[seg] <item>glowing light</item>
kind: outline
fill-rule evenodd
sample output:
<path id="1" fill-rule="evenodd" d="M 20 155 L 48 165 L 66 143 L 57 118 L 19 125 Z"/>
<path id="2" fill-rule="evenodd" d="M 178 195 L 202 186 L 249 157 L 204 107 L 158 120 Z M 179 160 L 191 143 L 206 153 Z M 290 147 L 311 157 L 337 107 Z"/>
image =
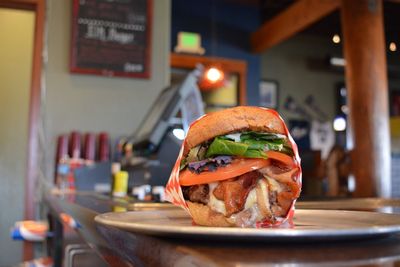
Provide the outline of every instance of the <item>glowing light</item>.
<path id="1" fill-rule="evenodd" d="M 392 42 L 390 42 L 389 46 L 389 50 L 393 52 L 397 51 L 397 48 L 396 43 Z"/>
<path id="2" fill-rule="evenodd" d="M 184 130 L 179 128 L 174 128 L 172 132 L 175 137 L 180 140 L 183 140 L 185 136 L 185 134 Z"/>
<path id="3" fill-rule="evenodd" d="M 347 105 L 343 105 L 341 106 L 341 110 L 344 114 L 348 114 L 349 109 Z"/>
<path id="4" fill-rule="evenodd" d="M 208 66 L 207 68 L 204 72 L 204 74 L 199 81 L 199 88 L 204 91 L 213 90 L 215 90 L 225 86 L 225 74 L 218 65 Z"/>
<path id="5" fill-rule="evenodd" d="M 330 57 L 330 64 L 334 66 L 340 67 L 344 67 L 346 64 L 346 60 L 343 58 L 332 57 L 331 59 Z"/>
<path id="6" fill-rule="evenodd" d="M 209 81 L 214 83 L 223 79 L 223 75 L 224 76 L 222 71 L 214 67 L 212 67 L 206 71 L 206 77 Z"/>
<path id="7" fill-rule="evenodd" d="M 337 34 L 336 34 L 332 37 L 332 41 L 336 44 L 340 43 L 341 39 L 339 35 Z"/>
<path id="8" fill-rule="evenodd" d="M 335 131 L 344 131 L 346 128 L 346 122 L 345 118 L 339 116 L 335 118 L 333 123 L 333 127 Z"/>
<path id="9" fill-rule="evenodd" d="M 349 192 L 354 192 L 356 187 L 356 181 L 354 175 L 350 174 L 348 178 L 348 188 Z"/>
<path id="10" fill-rule="evenodd" d="M 346 97 L 347 93 L 346 88 L 340 88 L 340 94 L 342 97 Z"/>

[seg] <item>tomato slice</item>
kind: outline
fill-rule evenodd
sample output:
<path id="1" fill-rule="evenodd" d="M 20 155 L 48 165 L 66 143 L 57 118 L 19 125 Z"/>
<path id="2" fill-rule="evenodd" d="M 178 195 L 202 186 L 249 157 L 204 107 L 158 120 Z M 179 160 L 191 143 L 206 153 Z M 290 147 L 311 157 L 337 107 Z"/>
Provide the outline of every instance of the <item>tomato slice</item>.
<path id="1" fill-rule="evenodd" d="M 180 185 L 187 186 L 199 184 L 211 183 L 211 182 L 223 180 L 238 176 L 248 172 L 262 168 L 270 164 L 268 160 L 264 159 L 242 159 L 234 159 L 229 165 L 217 168 L 215 171 L 204 171 L 199 174 L 193 173 L 186 169 L 181 171 L 179 177 Z"/>
<path id="2" fill-rule="evenodd" d="M 265 152 L 267 156 L 268 159 L 271 159 L 279 161 L 289 166 L 293 166 L 292 167 L 296 166 L 295 162 L 291 156 L 275 151 L 270 150 Z"/>
<path id="3" fill-rule="evenodd" d="M 269 159 L 277 160 L 289 166 L 295 166 L 295 163 L 292 157 L 282 153 L 274 151 L 265 151 L 268 159 L 251 158 L 244 158 L 234 159 L 229 165 L 217 168 L 215 171 L 205 171 L 198 174 L 192 172 L 186 169 L 181 171 L 179 175 L 179 179 L 180 185 L 184 186 L 188 186 L 209 183 L 224 180 L 242 175 L 242 174 L 268 166 L 270 163 Z"/>

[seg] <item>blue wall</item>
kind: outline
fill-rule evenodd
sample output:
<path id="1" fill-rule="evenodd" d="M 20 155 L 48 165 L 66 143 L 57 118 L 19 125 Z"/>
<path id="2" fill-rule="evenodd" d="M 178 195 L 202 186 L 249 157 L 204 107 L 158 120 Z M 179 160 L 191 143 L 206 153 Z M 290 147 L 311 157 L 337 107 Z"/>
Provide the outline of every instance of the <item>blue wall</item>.
<path id="1" fill-rule="evenodd" d="M 260 23 L 259 9 L 255 6 L 231 3 L 229 1 L 217 0 L 202 0 L 198 1 L 188 0 L 172 0 L 172 6 L 171 39 L 171 52 L 176 45 L 178 31 L 186 31 L 199 33 L 202 37 L 202 46 L 206 51 L 206 56 L 212 56 L 244 60 L 248 63 L 247 83 L 247 105 L 258 105 L 258 86 L 260 78 L 260 56 L 250 53 L 250 34 L 259 27 Z"/>

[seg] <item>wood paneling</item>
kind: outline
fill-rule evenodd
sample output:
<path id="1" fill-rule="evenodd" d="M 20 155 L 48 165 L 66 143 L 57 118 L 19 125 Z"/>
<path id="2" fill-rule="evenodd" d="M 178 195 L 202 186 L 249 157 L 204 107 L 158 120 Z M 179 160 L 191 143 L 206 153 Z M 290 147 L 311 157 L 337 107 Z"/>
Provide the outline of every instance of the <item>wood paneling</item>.
<path id="1" fill-rule="evenodd" d="M 386 197 L 390 195 L 390 145 L 387 71 L 383 19 L 382 0 L 360 0 L 354 1 L 342 0 L 342 30 L 344 37 L 344 53 L 346 60 L 345 72 L 348 95 L 350 121 L 354 139 L 354 148 L 352 152 L 353 170 L 356 180 L 355 197 L 371 197 L 375 196 Z"/>
<path id="2" fill-rule="evenodd" d="M 313 23 L 321 19 L 330 13 L 339 8 L 340 4 L 340 0 L 301 0 L 296 2 L 270 20 L 266 22 L 256 31 L 251 36 L 251 48 L 252 52 L 259 53 L 291 37 L 295 34 L 305 29 Z"/>

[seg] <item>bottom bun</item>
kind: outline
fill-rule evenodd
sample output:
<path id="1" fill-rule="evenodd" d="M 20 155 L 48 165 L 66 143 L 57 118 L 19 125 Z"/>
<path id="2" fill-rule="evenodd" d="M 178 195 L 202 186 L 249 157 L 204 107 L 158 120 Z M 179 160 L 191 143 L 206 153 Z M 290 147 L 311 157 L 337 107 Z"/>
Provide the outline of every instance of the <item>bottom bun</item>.
<path id="1" fill-rule="evenodd" d="M 195 203 L 190 201 L 186 201 L 187 204 L 191 214 L 194 221 L 197 225 L 207 226 L 222 227 L 231 227 L 236 226 L 232 223 L 229 223 L 229 222 L 225 216 L 221 213 L 214 211 L 207 206 L 203 204 L 199 203 Z"/>

